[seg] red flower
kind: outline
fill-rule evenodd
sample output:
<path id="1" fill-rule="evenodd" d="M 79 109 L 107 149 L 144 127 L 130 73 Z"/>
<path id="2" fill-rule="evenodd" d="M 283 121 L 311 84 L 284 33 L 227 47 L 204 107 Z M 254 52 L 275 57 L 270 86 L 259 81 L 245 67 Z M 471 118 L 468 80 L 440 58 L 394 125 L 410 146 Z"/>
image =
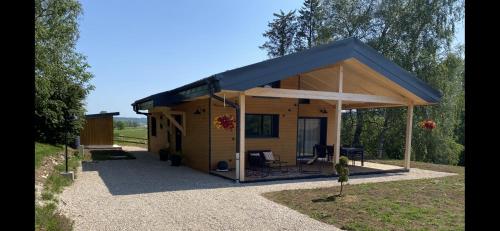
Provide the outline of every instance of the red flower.
<path id="1" fill-rule="evenodd" d="M 434 129 L 437 126 L 435 122 L 429 119 L 428 119 L 426 120 L 425 120 L 419 123 L 419 125 L 422 129 L 423 128 L 430 130 Z"/>

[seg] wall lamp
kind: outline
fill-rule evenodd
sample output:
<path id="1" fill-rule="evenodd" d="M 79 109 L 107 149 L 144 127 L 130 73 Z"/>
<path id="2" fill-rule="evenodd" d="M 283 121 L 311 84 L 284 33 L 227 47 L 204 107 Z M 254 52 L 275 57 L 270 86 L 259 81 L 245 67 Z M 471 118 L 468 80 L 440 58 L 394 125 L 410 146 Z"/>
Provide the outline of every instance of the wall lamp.
<path id="1" fill-rule="evenodd" d="M 199 107 L 198 107 L 194 113 L 193 114 L 199 115 L 203 112 L 204 114 L 205 110 L 206 109 L 203 109 Z"/>

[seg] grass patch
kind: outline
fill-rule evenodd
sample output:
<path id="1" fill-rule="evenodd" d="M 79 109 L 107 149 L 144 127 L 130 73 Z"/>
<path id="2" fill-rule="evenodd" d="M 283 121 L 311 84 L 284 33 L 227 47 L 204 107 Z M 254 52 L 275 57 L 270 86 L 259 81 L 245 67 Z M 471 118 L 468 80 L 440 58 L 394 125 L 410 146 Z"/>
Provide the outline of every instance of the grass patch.
<path id="1" fill-rule="evenodd" d="M 45 182 L 44 190 L 41 194 L 41 199 L 45 201 L 44 205 L 35 204 L 35 230 L 73 230 L 73 221 L 57 211 L 57 200 L 55 195 L 62 192 L 63 188 L 72 184 L 71 180 L 60 175 L 60 172 L 65 171 L 65 161 L 51 168 L 51 171 Z M 68 170 L 76 172 L 78 165 L 79 167 L 81 156 L 79 155 L 75 155 L 76 152 L 69 150 L 68 151 Z"/>
<path id="2" fill-rule="evenodd" d="M 73 226 L 74 222 L 68 218 L 56 211 L 57 207 L 55 203 L 48 203 L 42 206 L 38 205 L 35 206 L 35 230 L 39 231 L 43 230 L 50 231 L 62 230 L 66 231 L 69 230 L 73 230 Z"/>
<path id="3" fill-rule="evenodd" d="M 42 191 L 41 198 L 44 200 L 54 200 L 55 198 L 53 193 L 48 191 L 44 191 L 43 193 Z"/>
<path id="4" fill-rule="evenodd" d="M 438 165 L 419 162 L 420 163 L 412 163 L 412 167 L 458 173 L 459 175 L 440 178 L 373 183 L 343 186 L 346 194 L 342 197 L 336 197 L 341 187 L 298 190 L 290 190 L 266 193 L 262 196 L 289 207 L 320 221 L 334 225 L 343 229 L 352 230 L 463 230 L 465 225 L 464 214 L 464 193 L 465 189 L 463 167 L 455 166 Z M 398 165 L 398 161 L 386 161 L 382 163 Z"/>
<path id="5" fill-rule="evenodd" d="M 48 177 L 45 183 L 45 187 L 46 191 L 56 194 L 62 192 L 63 188 L 67 186 L 71 185 L 72 181 L 69 179 L 60 175 L 60 171 L 61 172 L 65 171 L 65 164 L 64 162 L 60 164 L 59 164 L 54 167 L 54 169 Z M 68 155 L 68 171 L 72 171 L 76 172 L 77 168 L 79 165 L 81 160 L 80 156 L 75 155 L 71 155 L 73 156 Z"/>
<path id="6" fill-rule="evenodd" d="M 463 175 L 466 169 L 462 166 L 446 165 L 440 164 L 436 164 L 423 162 L 411 161 L 410 166 L 412 168 L 417 168 L 435 171 L 454 173 L 461 174 Z M 371 162 L 393 165 L 404 167 L 404 160 L 368 160 Z"/>
<path id="7" fill-rule="evenodd" d="M 118 129 L 114 129 L 114 135 L 117 136 L 123 136 L 140 138 L 147 139 L 147 128 L 145 127 L 125 127 L 125 128 L 121 130 Z"/>
<path id="8" fill-rule="evenodd" d="M 91 160 L 108 160 L 127 159 L 136 159 L 136 157 L 129 153 L 122 150 L 94 150 L 90 151 Z"/>
<path id="9" fill-rule="evenodd" d="M 147 143 L 143 144 L 142 142 L 146 142 L 147 141 L 142 139 L 147 139 L 147 128 L 145 127 L 125 127 L 125 128 L 121 130 L 117 129 L 114 129 L 114 143 L 118 145 L 127 146 L 134 146 L 138 147 L 147 148 Z M 126 136 L 125 141 L 121 141 L 119 137 L 120 136 Z M 142 138 L 140 139 L 133 139 L 135 138 Z M 133 141 L 131 142 L 125 142 L 127 141 Z"/>
<path id="10" fill-rule="evenodd" d="M 35 169 L 37 169 L 41 166 L 42 162 L 42 161 L 46 156 L 50 156 L 55 155 L 62 151 L 63 151 L 63 146 L 58 146 L 47 144 L 40 143 L 36 142 L 35 145 Z"/>

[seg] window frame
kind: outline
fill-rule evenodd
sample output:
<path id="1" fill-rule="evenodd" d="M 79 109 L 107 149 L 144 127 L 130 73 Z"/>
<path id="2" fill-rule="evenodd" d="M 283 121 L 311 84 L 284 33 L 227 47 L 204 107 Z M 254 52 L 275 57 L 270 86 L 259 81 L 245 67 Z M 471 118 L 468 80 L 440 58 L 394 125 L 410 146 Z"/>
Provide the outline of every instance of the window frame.
<path id="1" fill-rule="evenodd" d="M 251 113 L 246 113 L 245 116 L 245 137 L 248 138 L 258 138 L 256 139 L 263 138 L 279 138 L 279 121 L 280 115 L 278 114 L 271 114 Z M 257 135 L 249 135 L 248 130 L 249 126 L 247 124 L 247 120 L 249 116 L 259 116 L 260 118 L 260 123 L 259 134 Z M 271 118 L 271 125 L 270 129 L 271 129 L 270 135 L 263 135 L 264 127 L 264 117 L 265 117 L 268 116 Z"/>

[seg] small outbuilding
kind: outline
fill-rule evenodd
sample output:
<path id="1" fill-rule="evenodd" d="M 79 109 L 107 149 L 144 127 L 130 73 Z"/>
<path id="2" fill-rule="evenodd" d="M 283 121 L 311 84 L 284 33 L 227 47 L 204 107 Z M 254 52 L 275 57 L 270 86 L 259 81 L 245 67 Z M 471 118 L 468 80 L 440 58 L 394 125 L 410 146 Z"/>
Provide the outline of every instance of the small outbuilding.
<path id="1" fill-rule="evenodd" d="M 90 114 L 85 116 L 85 123 L 83 128 L 80 133 L 80 144 L 85 146 L 94 145 L 113 145 L 113 116 L 119 115 L 119 112 L 112 112 L 110 113 Z"/>

